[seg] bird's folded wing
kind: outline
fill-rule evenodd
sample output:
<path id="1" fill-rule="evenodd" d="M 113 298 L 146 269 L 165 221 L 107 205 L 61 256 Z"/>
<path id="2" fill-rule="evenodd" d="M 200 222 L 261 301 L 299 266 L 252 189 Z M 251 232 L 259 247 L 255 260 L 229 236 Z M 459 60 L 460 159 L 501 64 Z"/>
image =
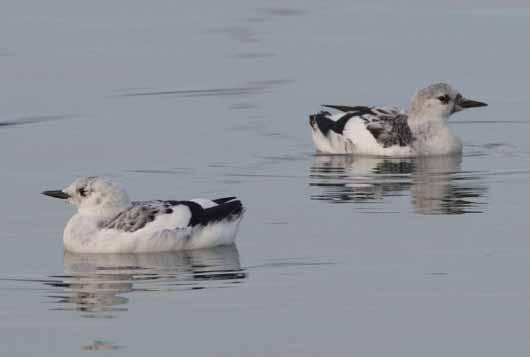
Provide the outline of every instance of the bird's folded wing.
<path id="1" fill-rule="evenodd" d="M 233 197 L 229 197 L 213 200 L 198 200 L 190 201 L 162 200 L 133 202 L 131 206 L 120 213 L 105 224 L 102 228 L 109 229 L 114 229 L 129 232 L 134 232 L 145 227 L 149 223 L 154 221 L 161 217 L 171 215 L 173 226 L 167 229 L 176 228 L 193 227 L 197 225 L 206 225 L 213 222 L 231 218 L 242 214 L 243 210 L 241 202 Z"/>
<path id="2" fill-rule="evenodd" d="M 398 108 L 392 107 L 371 107 L 354 117 L 362 121 L 367 131 L 373 136 L 375 140 L 385 148 L 396 145 L 401 146 L 407 146 L 412 142 L 413 138 L 407 120 L 407 116 L 403 111 Z M 347 132 L 350 129 L 346 127 L 347 122 L 344 126 Z M 346 136 L 352 133 L 345 133 Z M 350 111 L 344 115 L 351 113 Z"/>
<path id="3" fill-rule="evenodd" d="M 149 201 L 133 202 L 131 206 L 121 212 L 102 227 L 108 229 L 114 229 L 129 232 L 134 232 L 144 227 L 148 223 L 154 221 L 158 216 L 169 214 L 175 214 L 174 206 L 176 205 L 171 203 L 177 201 L 161 201 L 158 200 L 154 201 Z"/>
<path id="4" fill-rule="evenodd" d="M 311 122 L 317 125 L 320 130 L 325 136 L 330 130 L 338 134 L 342 134 L 347 124 L 352 120 L 362 120 L 366 126 L 372 133 L 376 137 L 386 131 L 391 129 L 392 121 L 397 118 L 406 117 L 403 111 L 395 107 L 379 107 L 357 106 L 331 105 L 322 105 L 325 107 L 335 109 L 340 113 L 332 113 L 325 111 L 310 116 Z"/>

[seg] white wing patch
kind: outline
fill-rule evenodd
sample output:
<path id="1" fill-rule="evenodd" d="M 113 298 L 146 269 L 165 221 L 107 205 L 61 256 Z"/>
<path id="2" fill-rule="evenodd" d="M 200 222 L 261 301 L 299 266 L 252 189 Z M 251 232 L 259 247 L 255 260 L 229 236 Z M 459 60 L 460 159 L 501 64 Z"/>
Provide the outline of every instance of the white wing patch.
<path id="1" fill-rule="evenodd" d="M 200 205 L 203 209 L 205 209 L 213 207 L 217 205 L 218 204 L 212 201 L 212 200 L 200 198 L 196 198 L 198 199 L 192 199 L 191 201 L 196 203 Z"/>

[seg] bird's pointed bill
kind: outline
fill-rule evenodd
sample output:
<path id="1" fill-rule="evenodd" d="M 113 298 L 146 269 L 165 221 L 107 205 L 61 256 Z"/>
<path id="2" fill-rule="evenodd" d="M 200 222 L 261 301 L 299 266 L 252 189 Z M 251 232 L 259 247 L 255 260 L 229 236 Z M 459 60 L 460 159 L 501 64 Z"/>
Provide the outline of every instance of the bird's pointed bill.
<path id="1" fill-rule="evenodd" d="M 461 108 L 465 108 L 465 109 L 469 108 L 482 107 L 489 105 L 488 104 L 483 102 L 472 100 L 466 99 L 461 100 L 458 104 Z"/>
<path id="2" fill-rule="evenodd" d="M 71 196 L 70 195 L 61 190 L 50 190 L 42 192 L 42 194 L 48 196 L 61 199 L 67 199 Z"/>

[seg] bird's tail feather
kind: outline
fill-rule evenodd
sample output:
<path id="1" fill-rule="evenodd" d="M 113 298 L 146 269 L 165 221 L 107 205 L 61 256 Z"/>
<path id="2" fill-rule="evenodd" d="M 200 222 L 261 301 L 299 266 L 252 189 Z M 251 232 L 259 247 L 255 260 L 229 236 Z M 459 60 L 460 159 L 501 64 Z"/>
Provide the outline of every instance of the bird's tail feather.
<path id="1" fill-rule="evenodd" d="M 199 224 L 206 225 L 210 223 L 217 222 L 225 220 L 231 220 L 239 218 L 244 212 L 243 206 L 240 200 L 231 200 L 231 201 L 224 203 L 219 204 L 216 206 L 209 208 L 203 210 L 200 215 L 197 219 Z"/>

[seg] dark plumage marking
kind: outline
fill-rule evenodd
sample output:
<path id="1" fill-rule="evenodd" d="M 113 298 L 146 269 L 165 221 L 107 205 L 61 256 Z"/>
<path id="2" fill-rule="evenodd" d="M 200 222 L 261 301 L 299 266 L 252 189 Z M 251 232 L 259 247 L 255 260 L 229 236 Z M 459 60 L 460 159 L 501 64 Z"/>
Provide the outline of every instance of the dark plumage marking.
<path id="1" fill-rule="evenodd" d="M 367 122 L 365 119 L 366 128 L 383 147 L 387 148 L 395 145 L 402 146 L 407 146 L 411 144 L 413 140 L 413 136 L 407 121 L 407 116 L 402 114 L 398 116 L 380 116 L 377 121 Z"/>
<path id="2" fill-rule="evenodd" d="M 198 225 L 204 226 L 208 224 L 225 220 L 232 220 L 242 215 L 243 209 L 242 203 L 238 200 L 234 200 L 226 203 L 223 203 L 213 207 L 204 209 L 197 203 L 190 201 L 181 201 L 181 204 L 185 205 L 191 210 L 191 218 L 188 224 L 189 226 L 194 227 Z"/>
<path id="3" fill-rule="evenodd" d="M 340 110 L 341 111 L 346 111 L 344 115 L 337 120 L 336 121 L 328 118 L 331 113 L 324 111 L 314 115 L 310 115 L 310 125 L 314 127 L 316 125 L 321 132 L 325 135 L 327 135 L 331 129 L 334 133 L 342 134 L 346 125 L 351 118 L 356 117 L 361 117 L 368 114 L 371 115 L 375 114 L 370 107 L 362 106 L 357 106 L 353 107 L 343 106 L 326 105 L 324 106 Z"/>
<path id="4" fill-rule="evenodd" d="M 323 105 L 321 106 L 325 107 L 338 110 L 344 112 L 362 112 L 371 111 L 371 108 L 366 106 L 352 106 L 334 105 Z"/>
<path id="5" fill-rule="evenodd" d="M 438 100 L 441 102 L 445 104 L 448 104 L 451 99 L 451 97 L 447 94 L 444 95 L 440 96 L 439 95 Z"/>
<path id="6" fill-rule="evenodd" d="M 359 113 L 357 112 L 349 112 L 345 114 L 342 117 L 336 121 L 334 126 L 331 129 L 337 133 L 342 134 L 346 125 L 351 118 L 359 115 Z"/>
<path id="7" fill-rule="evenodd" d="M 331 113 L 323 111 L 314 115 L 310 115 L 310 124 L 313 128 L 316 125 L 321 132 L 326 136 L 330 130 L 335 132 L 339 134 L 342 134 L 345 126 L 349 120 L 353 117 L 359 115 L 355 112 L 349 112 L 345 114 L 340 118 L 336 121 L 332 120 L 327 117 Z"/>
<path id="8" fill-rule="evenodd" d="M 228 197 L 215 200 L 213 202 L 221 202 L 213 207 L 204 209 L 200 204 L 192 201 L 183 201 L 169 200 L 165 201 L 159 200 L 153 201 L 133 202 L 129 208 L 123 211 L 101 227 L 104 228 L 121 230 L 127 232 L 133 232 L 143 228 L 149 223 L 155 220 L 158 215 L 165 214 L 173 214 L 175 206 L 185 206 L 189 209 L 191 216 L 188 226 L 193 227 L 200 225 L 204 226 L 216 222 L 226 220 L 231 220 L 240 217 L 244 210 L 241 202 L 234 197 Z"/>
<path id="9" fill-rule="evenodd" d="M 315 114 L 309 116 L 309 120 L 310 126 L 316 130 L 318 129 L 322 134 L 327 135 L 328 133 L 335 124 L 335 122 L 327 117 L 330 113 L 328 112 L 322 111 L 322 112 Z"/>
<path id="10" fill-rule="evenodd" d="M 227 197 L 211 200 L 217 204 L 220 204 L 225 203 L 229 201 L 235 200 L 237 198 L 234 196 L 230 196 L 232 197 Z"/>
<path id="11" fill-rule="evenodd" d="M 380 137 L 384 130 L 383 128 L 377 127 L 367 127 L 367 128 L 370 132 L 376 139 L 376 140 Z"/>

